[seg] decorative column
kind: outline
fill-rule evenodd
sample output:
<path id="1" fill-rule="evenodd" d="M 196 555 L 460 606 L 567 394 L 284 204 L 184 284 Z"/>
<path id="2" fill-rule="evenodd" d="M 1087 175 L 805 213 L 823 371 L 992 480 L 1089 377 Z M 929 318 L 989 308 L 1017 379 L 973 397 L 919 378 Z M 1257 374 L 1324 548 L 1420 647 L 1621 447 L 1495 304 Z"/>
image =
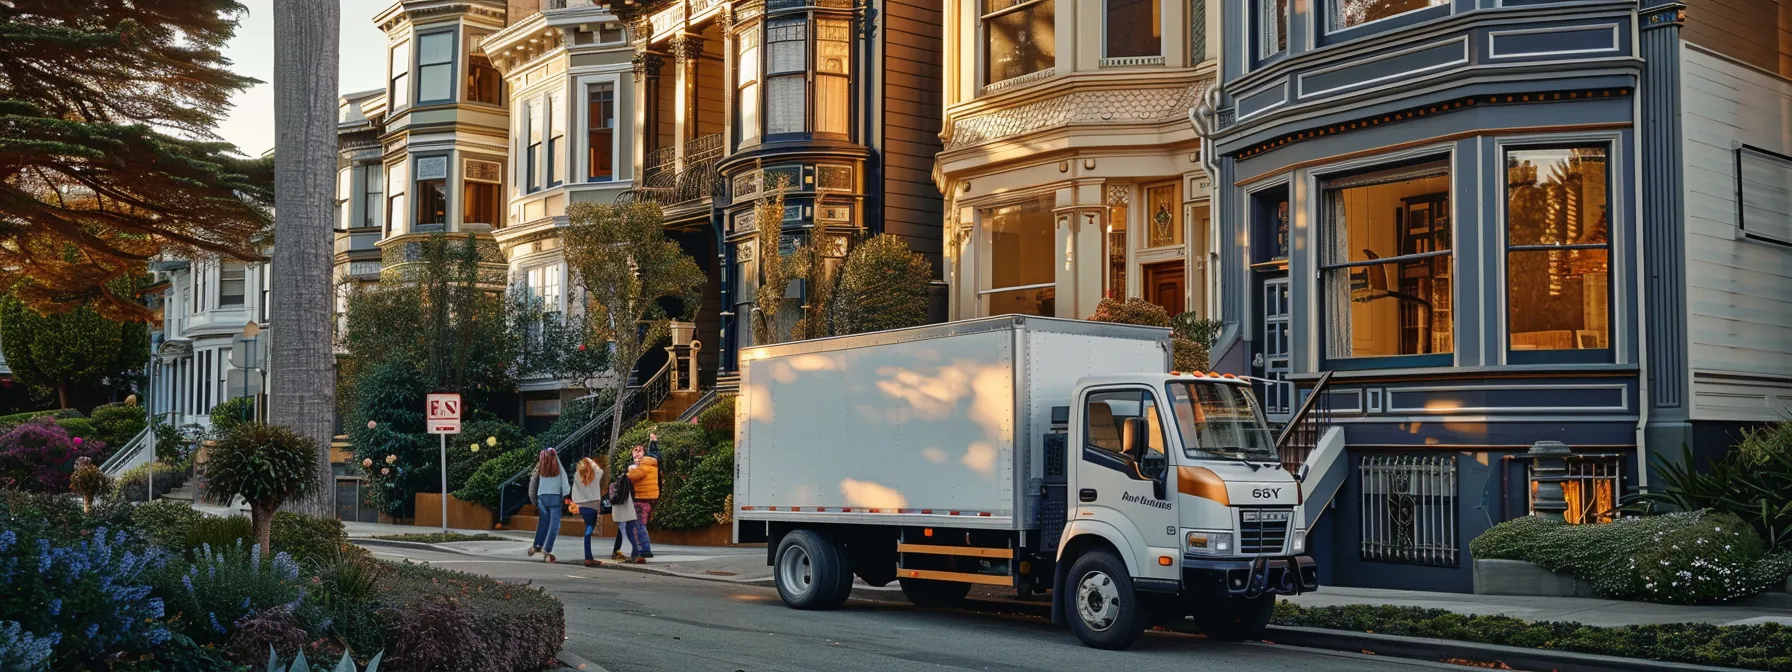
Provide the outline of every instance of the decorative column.
<path id="1" fill-rule="evenodd" d="M 633 178 L 638 181 L 645 180 L 646 159 L 657 147 L 657 115 L 661 112 L 656 109 L 658 79 L 663 60 L 660 55 L 646 51 L 647 47 L 644 39 L 637 46 L 632 61 L 635 86 L 632 99 L 636 140 L 633 155 Z"/>
<path id="2" fill-rule="evenodd" d="M 696 35 L 683 34 L 670 38 L 669 48 L 674 58 L 675 68 L 674 80 L 675 90 L 674 102 L 677 112 L 674 121 L 675 131 L 674 135 L 675 151 L 680 170 L 685 169 L 686 143 L 697 136 L 698 124 L 698 68 L 704 49 L 704 40 Z"/>

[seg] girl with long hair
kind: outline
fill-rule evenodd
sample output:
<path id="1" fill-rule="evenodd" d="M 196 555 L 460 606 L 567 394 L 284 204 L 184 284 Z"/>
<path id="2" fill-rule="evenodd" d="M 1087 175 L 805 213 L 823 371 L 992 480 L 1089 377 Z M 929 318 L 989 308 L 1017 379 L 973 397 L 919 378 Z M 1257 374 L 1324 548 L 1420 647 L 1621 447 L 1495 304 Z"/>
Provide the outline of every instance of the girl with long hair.
<path id="1" fill-rule="evenodd" d="M 592 550 L 592 538 L 595 532 L 600 532 L 601 511 L 606 499 L 606 484 L 604 471 L 594 459 L 587 457 L 578 461 L 576 474 L 572 481 L 571 492 L 571 500 L 585 523 L 584 534 L 584 542 L 585 566 L 595 567 L 601 564 L 594 556 Z"/>
<path id="2" fill-rule="evenodd" d="M 531 477 L 528 489 L 530 500 L 536 504 L 538 511 L 538 525 L 533 545 L 528 554 L 543 553 L 546 562 L 553 563 L 557 561 L 553 553 L 554 543 L 558 535 L 565 501 L 571 491 L 571 484 L 562 468 L 556 451 L 552 448 L 540 451 L 537 465 Z"/>

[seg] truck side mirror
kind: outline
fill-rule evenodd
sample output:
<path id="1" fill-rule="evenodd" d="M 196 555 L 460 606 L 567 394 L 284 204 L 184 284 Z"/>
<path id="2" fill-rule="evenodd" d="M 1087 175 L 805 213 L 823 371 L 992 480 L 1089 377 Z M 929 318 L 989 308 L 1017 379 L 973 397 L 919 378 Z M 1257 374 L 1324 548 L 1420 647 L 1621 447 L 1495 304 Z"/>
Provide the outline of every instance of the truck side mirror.
<path id="1" fill-rule="evenodd" d="M 1123 444 L 1127 453 L 1138 463 L 1141 474 L 1150 479 L 1161 479 L 1167 467 L 1165 455 L 1150 450 L 1149 426 L 1144 417 L 1126 418 L 1123 428 Z"/>

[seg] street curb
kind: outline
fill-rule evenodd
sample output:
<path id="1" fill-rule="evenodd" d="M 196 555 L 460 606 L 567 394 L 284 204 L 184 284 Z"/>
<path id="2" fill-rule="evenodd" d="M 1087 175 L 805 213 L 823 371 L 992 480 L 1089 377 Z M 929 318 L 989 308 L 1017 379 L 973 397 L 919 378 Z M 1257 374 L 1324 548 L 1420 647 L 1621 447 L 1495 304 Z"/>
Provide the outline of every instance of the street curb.
<path id="1" fill-rule="evenodd" d="M 476 557 L 492 557 L 455 548 L 447 545 L 371 538 L 358 538 L 350 537 L 349 542 L 353 544 L 367 546 L 380 546 L 434 551 Z"/>
<path id="2" fill-rule="evenodd" d="M 1476 643 L 1472 642 L 1289 626 L 1269 626 L 1264 640 L 1275 644 L 1327 650 L 1366 653 L 1418 660 L 1496 662 L 1521 670 L 1552 670 L 1556 672 L 1745 672 L 1736 668 L 1718 667 L 1562 651 Z"/>
<path id="3" fill-rule="evenodd" d="M 606 668 L 562 648 L 556 655 L 556 660 L 570 669 L 580 672 L 609 672 Z"/>

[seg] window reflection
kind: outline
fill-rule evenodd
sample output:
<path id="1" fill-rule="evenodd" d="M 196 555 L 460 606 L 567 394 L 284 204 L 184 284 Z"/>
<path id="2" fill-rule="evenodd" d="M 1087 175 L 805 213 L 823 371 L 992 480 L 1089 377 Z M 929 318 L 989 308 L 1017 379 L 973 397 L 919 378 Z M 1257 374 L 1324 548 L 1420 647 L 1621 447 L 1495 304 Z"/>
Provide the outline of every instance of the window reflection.
<path id="1" fill-rule="evenodd" d="M 1609 349 L 1609 203 L 1606 148 L 1598 147 L 1571 148 L 1514 150 L 1506 153 L 1507 193 L 1507 300 L 1509 315 L 1509 347 L 1513 351 Z"/>
<path id="2" fill-rule="evenodd" d="M 1447 161 L 1434 162 L 1331 179 L 1323 183 L 1322 254 L 1326 303 L 1326 354 L 1331 358 L 1370 357 L 1449 353 L 1453 351 L 1450 190 L 1450 176 Z"/>

